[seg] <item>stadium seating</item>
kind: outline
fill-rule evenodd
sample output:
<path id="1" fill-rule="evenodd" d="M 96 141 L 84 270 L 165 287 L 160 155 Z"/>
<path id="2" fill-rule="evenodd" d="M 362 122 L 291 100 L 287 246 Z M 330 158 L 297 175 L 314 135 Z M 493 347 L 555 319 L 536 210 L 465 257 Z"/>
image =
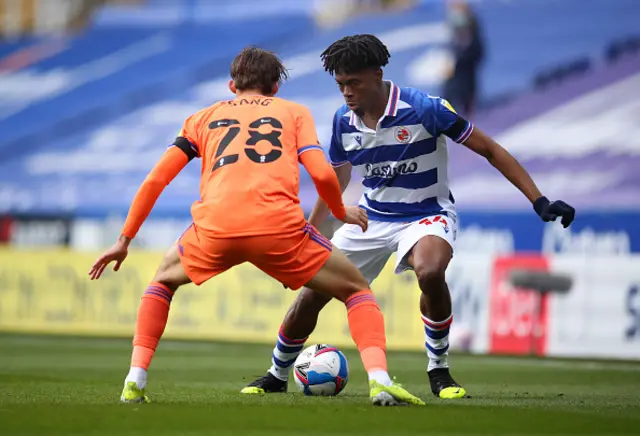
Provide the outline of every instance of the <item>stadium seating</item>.
<path id="1" fill-rule="evenodd" d="M 40 147 L 55 147 L 56 142 L 77 132 L 91 130 L 116 117 L 164 98 L 177 97 L 190 87 L 206 78 L 227 73 L 229 58 L 241 48 L 249 44 L 258 44 L 277 51 L 294 35 L 300 37 L 312 31 L 311 18 L 302 16 L 292 20 L 286 17 L 248 18 L 239 22 L 195 23 L 179 23 L 168 27 L 161 24 L 122 24 L 116 27 L 108 23 L 98 24 L 72 39 L 60 41 L 65 47 L 61 52 L 46 46 L 51 41 L 35 39 L 3 48 L 5 55 L 15 54 L 34 46 L 52 52 L 23 69 L 4 76 L 0 94 L 0 127 L 7 133 L 0 148 L 0 159 L 16 156 L 24 143 L 30 143 L 30 150 Z"/>
<path id="2" fill-rule="evenodd" d="M 172 23 L 144 23 L 144 10 L 139 21 L 118 23 L 116 9 L 97 16 L 93 28 L 66 43 L 68 48 L 25 69 L 5 76 L 6 82 L 30 91 L 22 101 L 14 91 L 14 99 L 0 107 L 4 112 L 15 114 L 0 120 L 0 126 L 6 134 L 0 150 L 0 211 L 70 212 L 85 216 L 123 215 L 138 184 L 190 113 L 230 94 L 226 88 L 228 64 L 234 53 L 245 44 L 258 43 L 281 52 L 293 76 L 280 95 L 309 105 L 316 118 L 323 145 L 328 143 L 332 113 L 342 101 L 331 78 L 322 71 L 318 55 L 330 42 L 347 33 L 374 32 L 390 46 L 393 56 L 386 75 L 401 84 L 417 86 L 437 94 L 447 33 L 441 4 L 426 2 L 412 11 L 382 16 L 363 16 L 335 30 L 321 31 L 314 29 L 307 9 L 292 16 L 247 17 L 234 21 Z M 634 197 L 635 176 L 629 168 L 636 164 L 638 143 L 614 142 L 616 108 L 631 105 L 638 91 L 637 79 L 624 79 L 640 72 L 638 57 L 630 56 L 611 66 L 601 65 L 608 44 L 634 32 L 633 12 L 640 9 L 634 1 L 618 0 L 615 11 L 595 1 L 587 14 L 574 14 L 576 0 L 554 4 L 552 15 L 528 0 L 515 3 L 488 2 L 477 5 L 489 42 L 489 55 L 483 75 L 485 97 L 497 96 L 506 91 L 518 91 L 520 97 L 480 117 L 476 123 L 505 141 L 535 174 L 556 173 L 547 183 L 560 195 L 563 181 L 595 176 L 571 192 L 578 206 L 594 208 L 622 207 Z M 453 189 L 465 208 L 529 209 L 527 203 L 476 158 L 453 147 Z M 197 195 L 198 166 L 193 163 L 160 200 L 156 216 L 188 214 L 187 206 Z M 588 58 L 593 70 L 559 89 L 550 84 L 544 92 L 529 93 L 536 73 L 581 56 Z M 540 142 L 537 120 L 562 115 L 564 119 L 573 120 L 587 107 L 594 118 L 572 124 L 570 139 L 562 131 L 565 126 L 551 123 L 557 130 L 546 130 Z M 308 210 L 316 197 L 309 179 L 304 176 L 301 191 L 304 207 Z M 628 168 L 616 175 L 591 168 L 606 158 L 608 163 Z M 596 120 L 608 120 L 600 130 L 607 133 L 597 145 L 589 128 Z M 483 195 L 476 187 L 485 186 L 488 193 L 504 189 L 505 196 Z M 616 91 L 615 105 L 606 105 L 608 91 Z M 613 86 L 606 92 L 588 94 L 595 87 Z M 4 54 L 24 47 L 2 48 Z M 617 155 L 604 152 L 615 145 Z M 616 19 L 600 20 L 605 13 Z M 588 195 L 595 188 L 599 195 Z M 562 148 L 566 153 L 552 154 Z"/>

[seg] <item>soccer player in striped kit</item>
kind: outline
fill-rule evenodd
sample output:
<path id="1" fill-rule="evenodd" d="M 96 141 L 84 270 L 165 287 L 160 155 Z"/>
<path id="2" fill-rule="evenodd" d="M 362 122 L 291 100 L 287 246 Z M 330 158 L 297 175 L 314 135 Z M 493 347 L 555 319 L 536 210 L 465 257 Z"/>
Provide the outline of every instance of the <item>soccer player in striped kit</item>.
<path id="1" fill-rule="evenodd" d="M 329 154 L 343 191 L 347 187 L 354 167 L 363 177 L 364 193 L 359 204 L 369 215 L 369 229 L 363 233 L 357 226 L 343 225 L 331 240 L 360 270 L 370 284 L 379 275 L 392 253 L 396 253 L 396 274 L 409 269 L 415 272 L 421 292 L 419 304 L 425 331 L 425 347 L 429 360 L 427 371 L 432 393 L 441 398 L 453 399 L 465 397 L 466 391 L 450 375 L 448 358 L 449 332 L 453 319 L 450 293 L 445 280 L 445 272 L 453 253 L 457 230 L 457 221 L 453 195 L 449 189 L 447 173 L 448 167 L 447 137 L 484 157 L 528 198 L 536 213 L 546 222 L 560 217 L 565 228 L 574 220 L 575 209 L 561 201 L 550 201 L 544 197 L 525 169 L 504 148 L 457 114 L 447 101 L 412 88 L 403 88 L 383 79 L 383 67 L 388 63 L 390 55 L 386 46 L 373 35 L 356 35 L 342 38 L 331 45 L 322 55 L 325 70 L 333 75 L 346 102 L 335 114 Z M 286 392 L 289 370 L 317 322 L 318 314 L 331 298 L 305 288 L 300 293 L 284 319 L 272 357 L 272 365 L 267 374 L 243 388 L 242 393 Z M 308 221 L 316 227 L 330 215 L 327 206 L 320 198 Z"/>

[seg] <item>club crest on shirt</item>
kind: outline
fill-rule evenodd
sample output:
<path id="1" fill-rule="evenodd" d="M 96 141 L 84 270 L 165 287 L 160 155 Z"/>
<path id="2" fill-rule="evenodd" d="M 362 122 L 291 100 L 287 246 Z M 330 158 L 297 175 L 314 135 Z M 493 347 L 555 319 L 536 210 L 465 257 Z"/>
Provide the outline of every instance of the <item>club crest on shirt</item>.
<path id="1" fill-rule="evenodd" d="M 396 140 L 400 143 L 406 144 L 410 142 L 411 140 L 411 133 L 409 129 L 405 127 L 401 126 L 400 126 L 396 128 L 395 134 Z"/>

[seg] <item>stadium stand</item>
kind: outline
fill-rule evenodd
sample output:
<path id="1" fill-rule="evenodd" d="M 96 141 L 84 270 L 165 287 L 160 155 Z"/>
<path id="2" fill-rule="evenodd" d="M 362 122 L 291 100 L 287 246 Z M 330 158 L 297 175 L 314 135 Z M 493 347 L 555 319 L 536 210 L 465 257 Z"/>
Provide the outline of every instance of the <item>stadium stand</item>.
<path id="1" fill-rule="evenodd" d="M 432 93 L 438 93 L 441 79 L 437 69 L 442 65 L 447 34 L 441 5 L 428 2 L 410 11 L 384 16 L 364 16 L 350 21 L 348 25 L 329 31 L 314 31 L 308 10 L 292 10 L 296 19 L 273 15 L 240 17 L 229 22 L 201 12 L 178 21 L 174 9 L 157 13 L 163 2 L 150 2 L 122 21 L 123 7 L 112 6 L 99 13 L 90 29 L 75 38 L 59 42 L 64 47 L 22 69 L 5 74 L 1 109 L 6 116 L 0 122 L 0 126 L 7 134 L 0 150 L 2 198 L 0 210 L 12 211 L 53 212 L 63 211 L 92 216 L 124 213 L 138 183 L 160 153 L 171 140 L 186 115 L 230 94 L 226 88 L 228 61 L 239 48 L 253 42 L 281 52 L 293 75 L 281 94 L 310 106 L 317 120 L 323 144 L 327 144 L 332 113 L 342 102 L 330 77 L 321 70 L 318 53 L 333 40 L 346 33 L 367 32 L 374 28 L 395 54 L 385 73 L 399 83 L 420 87 Z M 529 146 L 534 135 L 511 134 L 527 127 L 527 117 L 548 117 L 551 109 L 578 112 L 594 98 L 606 98 L 607 92 L 586 96 L 592 82 L 622 90 L 618 106 L 633 96 L 633 80 L 614 84 L 638 70 L 638 56 L 632 56 L 617 65 L 608 66 L 602 62 L 614 43 L 633 33 L 635 22 L 629 18 L 637 3 L 619 0 L 614 11 L 594 2 L 588 13 L 573 17 L 572 1 L 555 5 L 553 14 L 538 16 L 545 10 L 528 1 L 499 6 L 491 2 L 477 6 L 491 42 L 489 57 L 483 76 L 485 101 L 508 92 L 521 94 L 517 100 L 479 117 L 478 124 L 505 139 L 507 146 L 518 147 L 517 154 L 532 162 L 534 173 L 550 161 L 542 155 L 519 151 Z M 453 180 L 465 207 L 480 208 L 495 206 L 514 209 L 529 207 L 514 193 L 499 198 L 466 193 L 475 176 L 492 170 L 454 149 Z M 198 169 L 194 165 L 168 191 L 159 205 L 158 214 L 184 213 L 196 194 Z M 575 163 L 567 167 L 555 158 L 549 172 L 558 168 L 581 168 L 583 159 L 598 161 L 590 148 L 580 146 L 592 136 L 588 131 L 577 129 L 568 159 Z M 634 204 L 624 194 L 610 195 L 606 189 L 616 189 L 618 183 L 601 183 L 602 195 L 578 200 L 578 205 L 596 208 Z M 554 71 L 573 71 L 577 69 L 584 73 L 559 92 L 553 87 Z M 549 132 L 544 143 L 567 149 L 560 125 L 557 131 Z M 308 210 L 315 196 L 308 178 L 303 179 L 303 204 Z M 546 76 L 546 92 L 524 92 L 541 81 Z M 31 47 L 23 43 L 6 50 L 13 52 Z M 613 118 L 599 106 L 597 117 Z M 615 15 L 616 20 L 598 20 L 604 14 Z M 638 149 L 636 145 L 617 149 L 628 152 Z M 556 178 L 572 177 L 569 169 Z M 592 30 L 595 19 L 599 24 L 597 33 Z M 536 26 L 525 25 L 533 16 Z M 515 27 L 519 34 L 509 36 Z M 585 76 L 587 66 L 594 70 Z M 516 120 L 514 114 L 527 114 Z M 571 60 L 581 56 L 577 64 Z"/>
<path id="2" fill-rule="evenodd" d="M 313 30 L 311 17 L 300 15 L 293 20 L 286 16 L 252 16 L 234 21 L 211 22 L 187 19 L 173 23 L 118 20 L 117 26 L 111 21 L 121 18 L 120 7 L 111 7 L 97 16 L 94 25 L 75 37 L 59 41 L 54 45 L 50 38 L 33 38 L 28 41 L 8 45 L 6 56 L 28 55 L 28 50 L 39 50 L 43 52 L 40 56 L 30 56 L 33 62 L 3 77 L 0 102 L 0 126 L 8 131 L 0 151 L 0 159 L 6 153 L 15 158 L 20 144 L 29 143 L 31 151 L 37 147 L 55 147 L 55 142 L 77 132 L 90 130 L 118 116 L 153 102 L 179 95 L 186 89 L 209 77 L 226 73 L 229 58 L 241 48 L 249 44 L 257 44 L 277 51 L 294 35 L 301 37 Z M 151 2 L 138 10 L 141 17 L 159 15 L 154 4 L 162 2 Z M 175 10 L 164 12 L 172 16 L 179 16 Z"/>

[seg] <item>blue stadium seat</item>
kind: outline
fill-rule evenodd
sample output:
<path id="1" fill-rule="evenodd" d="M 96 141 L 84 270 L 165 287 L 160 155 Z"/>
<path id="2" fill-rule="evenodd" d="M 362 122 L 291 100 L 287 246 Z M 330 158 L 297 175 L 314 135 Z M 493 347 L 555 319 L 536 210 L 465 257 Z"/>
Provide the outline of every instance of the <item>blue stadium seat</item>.
<path id="1" fill-rule="evenodd" d="M 54 91 L 0 122 L 5 137 L 0 148 L 0 211 L 19 210 L 63 211 L 95 216 L 125 212 L 139 182 L 174 137 L 185 117 L 219 99 L 231 96 L 226 88 L 229 61 L 242 46 L 253 42 L 279 51 L 291 70 L 292 79 L 283 87 L 281 95 L 308 105 L 314 114 L 322 143 L 328 145 L 332 114 L 343 101 L 332 79 L 322 69 L 318 55 L 327 45 L 342 35 L 374 31 L 391 49 L 393 57 L 384 74 L 401 85 L 413 85 L 437 95 L 442 79 L 436 74 L 447 39 L 443 8 L 432 1 L 409 12 L 356 18 L 338 29 L 321 31 L 313 27 L 307 10 L 288 17 L 244 18 L 236 22 L 220 21 L 213 26 L 206 23 L 158 27 L 127 23 L 124 31 L 105 15 L 97 16 L 95 26 L 70 41 L 69 49 L 12 75 L 47 81 Z M 483 73 L 485 99 L 515 91 L 514 97 L 475 121 L 519 152 L 515 153 L 535 172 L 542 173 L 545 167 L 559 175 L 558 181 L 587 176 L 586 167 L 602 184 L 598 195 L 578 194 L 580 205 L 596 208 L 609 201 L 618 205 L 623 201 L 608 194 L 608 189 L 639 185 L 630 170 L 614 180 L 612 175 L 592 167 L 608 158 L 611 165 L 637 165 L 637 139 L 625 148 L 623 140 L 593 145 L 588 132 L 579 132 L 561 145 L 545 136 L 537 141 L 577 150 L 564 157 L 550 160 L 520 147 L 519 143 L 534 144 L 538 116 L 553 125 L 552 108 L 567 116 L 585 109 L 596 119 L 610 119 L 617 105 L 603 106 L 599 114 L 583 96 L 600 88 L 634 90 L 627 80 L 640 70 L 637 58 L 604 67 L 601 61 L 609 44 L 632 33 L 637 24 L 632 18 L 640 11 L 640 5 L 632 0 L 615 0 L 616 9 L 595 1 L 575 12 L 583 0 L 559 2 L 524 0 L 516 3 L 484 2 L 477 5 L 489 43 L 489 54 Z M 489 207 L 529 209 L 521 197 L 469 194 L 476 185 L 509 190 L 489 166 L 458 148 L 452 147 L 454 191 L 458 184 L 463 207 L 480 209 Z M 529 92 L 536 73 L 581 56 L 592 60 L 594 70 L 586 77 L 578 77 L 559 92 L 552 87 L 539 94 Z M 188 214 L 188 206 L 197 196 L 198 167 L 194 162 L 160 200 L 156 214 Z M 308 210 L 315 200 L 314 186 L 303 172 L 301 192 L 304 207 Z M 638 91 L 622 92 L 616 104 L 624 108 Z M 2 54 L 26 47 L 22 43 L 0 48 Z M 607 157 L 602 147 L 616 149 L 615 158 Z M 147 9 L 163 2 L 149 2 Z M 602 128 L 608 132 L 613 123 Z"/>

